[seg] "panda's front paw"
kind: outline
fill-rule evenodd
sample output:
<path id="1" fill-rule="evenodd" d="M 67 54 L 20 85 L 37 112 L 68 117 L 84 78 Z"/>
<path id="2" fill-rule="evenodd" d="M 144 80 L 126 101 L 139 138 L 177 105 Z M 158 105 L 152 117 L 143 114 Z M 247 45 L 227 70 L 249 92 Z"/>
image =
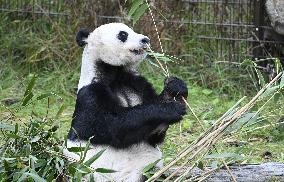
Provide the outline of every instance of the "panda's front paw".
<path id="1" fill-rule="evenodd" d="M 186 99 L 188 95 L 188 91 L 186 83 L 182 80 L 176 77 L 169 77 L 165 80 L 164 87 L 164 96 L 166 100 L 173 100 L 182 101 L 182 97 Z"/>
<path id="2" fill-rule="evenodd" d="M 172 124 L 181 121 L 183 117 L 186 113 L 186 108 L 185 104 L 183 104 L 179 102 L 174 101 L 174 102 L 163 103 L 165 104 L 164 110 L 165 109 L 163 113 L 161 113 L 163 118 L 163 121 L 169 124 Z"/>

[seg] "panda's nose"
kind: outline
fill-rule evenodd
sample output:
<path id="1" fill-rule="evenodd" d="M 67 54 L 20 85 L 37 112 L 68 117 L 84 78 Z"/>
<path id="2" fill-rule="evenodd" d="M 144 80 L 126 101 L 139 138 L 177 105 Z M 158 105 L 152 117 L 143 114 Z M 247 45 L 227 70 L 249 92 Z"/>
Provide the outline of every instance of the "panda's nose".
<path id="1" fill-rule="evenodd" d="M 150 43 L 150 39 L 146 37 L 142 39 L 141 38 L 141 43 L 145 45 Z"/>

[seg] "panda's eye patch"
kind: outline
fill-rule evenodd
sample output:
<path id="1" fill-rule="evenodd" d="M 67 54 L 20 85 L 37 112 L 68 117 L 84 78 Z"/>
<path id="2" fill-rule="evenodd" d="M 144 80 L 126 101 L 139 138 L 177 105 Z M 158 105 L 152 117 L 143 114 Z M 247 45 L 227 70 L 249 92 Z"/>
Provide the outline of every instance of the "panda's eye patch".
<path id="1" fill-rule="evenodd" d="M 123 42 L 127 42 L 126 41 L 128 37 L 128 33 L 124 31 L 120 31 L 118 35 L 117 36 L 118 39 Z"/>

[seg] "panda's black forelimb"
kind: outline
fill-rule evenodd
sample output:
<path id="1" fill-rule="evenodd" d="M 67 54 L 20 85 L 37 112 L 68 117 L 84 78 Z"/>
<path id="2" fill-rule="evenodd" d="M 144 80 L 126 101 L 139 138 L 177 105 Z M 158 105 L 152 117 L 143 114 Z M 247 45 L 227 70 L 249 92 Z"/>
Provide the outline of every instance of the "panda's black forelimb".
<path id="1" fill-rule="evenodd" d="M 184 89 L 175 88 L 169 88 L 168 84 L 165 85 L 165 89 L 160 96 L 156 93 L 151 84 L 144 78 L 140 76 L 137 76 L 118 67 L 111 69 L 115 69 L 108 73 L 106 81 L 106 74 L 101 74 L 99 81 L 95 81 L 91 84 L 81 88 L 77 95 L 76 104 L 71 127 L 68 136 L 69 139 L 74 140 L 78 139 L 87 141 L 91 137 L 91 144 L 103 144 L 110 145 L 117 148 L 125 148 L 143 141 L 146 141 L 153 146 L 163 141 L 164 139 L 167 127 L 172 124 L 181 120 L 186 111 L 185 105 L 178 101 L 168 100 L 163 100 L 165 95 L 169 95 L 176 91 L 184 93 L 184 98 L 188 94 L 181 85 L 185 83 L 177 81 L 179 86 Z M 131 107 L 122 107 L 114 91 L 120 86 L 127 86 L 138 92 L 142 99 L 142 104 Z M 166 129 L 156 132 L 161 126 L 165 126 Z M 99 73 L 104 73 L 101 69 Z M 114 73 L 116 75 L 110 75 Z M 177 86 L 169 86 L 173 87 Z"/>
<path id="2" fill-rule="evenodd" d="M 121 107 L 115 102 L 117 102 L 106 87 L 100 84 L 92 84 L 92 85 L 82 88 L 78 94 L 77 99 L 76 108 L 73 121 L 71 126 L 77 131 L 70 130 L 69 139 L 76 139 L 77 137 L 82 140 L 87 140 L 93 136 L 91 140 L 92 144 L 107 144 L 119 148 L 127 147 L 133 144 L 138 143 L 149 138 L 151 132 L 162 123 L 169 125 L 182 119 L 182 117 L 185 113 L 185 108 L 181 107 L 181 104 L 177 102 L 144 104 L 132 107 L 126 107 L 128 108 Z M 153 142 L 151 144 L 162 141 L 152 138 Z M 160 137 L 165 138 L 160 133 Z M 95 93 L 96 97 L 92 97 Z"/>

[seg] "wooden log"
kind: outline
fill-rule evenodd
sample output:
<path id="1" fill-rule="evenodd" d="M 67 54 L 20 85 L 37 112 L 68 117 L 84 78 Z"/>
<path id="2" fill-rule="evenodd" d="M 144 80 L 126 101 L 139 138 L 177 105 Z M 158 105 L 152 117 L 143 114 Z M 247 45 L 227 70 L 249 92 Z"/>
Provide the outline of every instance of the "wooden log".
<path id="1" fill-rule="evenodd" d="M 284 163 L 269 162 L 269 163 L 258 164 L 238 165 L 229 166 L 230 169 L 234 176 L 238 182 L 267 182 L 271 181 L 275 182 L 284 182 Z M 212 173 L 205 181 L 210 182 L 228 182 L 232 181 L 231 175 L 228 172 L 225 168 L 224 169 L 220 169 Z M 204 170 L 202 170 L 198 168 L 194 168 L 189 175 L 190 176 L 194 176 L 202 174 L 206 172 L 207 171 L 212 170 L 212 168 L 207 168 Z M 176 175 L 179 176 L 186 170 L 182 170 Z M 171 172 L 176 171 L 174 170 L 176 169 L 172 168 L 170 170 Z"/>

